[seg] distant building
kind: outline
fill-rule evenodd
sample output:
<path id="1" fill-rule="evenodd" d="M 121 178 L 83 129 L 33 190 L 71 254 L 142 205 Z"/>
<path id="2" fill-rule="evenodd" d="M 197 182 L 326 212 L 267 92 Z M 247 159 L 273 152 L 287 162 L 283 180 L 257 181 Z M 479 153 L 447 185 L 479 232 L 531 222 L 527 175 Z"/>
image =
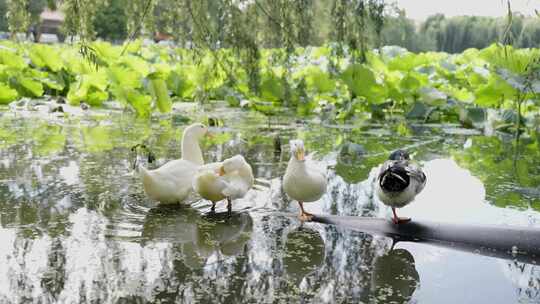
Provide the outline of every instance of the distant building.
<path id="1" fill-rule="evenodd" d="M 42 37 L 42 34 L 53 34 L 57 36 L 57 41 L 64 42 L 65 36 L 60 29 L 64 21 L 64 15 L 61 11 L 57 10 L 53 11 L 46 9 L 41 13 L 40 18 L 40 24 L 34 27 L 32 31 L 33 32 L 35 41 L 46 42 L 54 42 L 49 39 L 43 39 L 48 41 L 41 41 L 41 38 L 49 37 L 52 35 L 46 35 Z"/>

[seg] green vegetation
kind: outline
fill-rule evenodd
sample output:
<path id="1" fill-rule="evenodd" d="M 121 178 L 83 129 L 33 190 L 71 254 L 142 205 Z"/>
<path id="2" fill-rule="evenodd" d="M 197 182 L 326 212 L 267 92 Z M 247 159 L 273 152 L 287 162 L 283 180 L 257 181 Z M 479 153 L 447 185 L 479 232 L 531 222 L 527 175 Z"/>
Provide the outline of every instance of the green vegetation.
<path id="1" fill-rule="evenodd" d="M 135 37 L 152 37 L 156 33 L 164 33 L 184 46 L 194 40 L 198 44 L 215 44 L 218 40 L 220 46 L 231 46 L 232 40 L 251 40 L 264 47 L 285 47 L 292 42 L 298 46 L 319 46 L 337 39 L 360 48 L 369 45 L 398 45 L 414 52 L 436 51 L 459 53 L 469 48 L 484 48 L 500 40 L 509 29 L 507 41 L 517 47 L 527 48 L 540 46 L 540 20 L 514 13 L 511 26 L 507 29 L 507 18 L 470 16 L 446 17 L 441 14 L 431 16 L 419 24 L 408 18 L 406 12 L 393 5 L 389 1 L 371 0 L 304 0 L 291 2 L 280 0 L 257 1 L 203 0 L 198 1 L 186 0 L 177 1 L 165 0 L 108 0 L 88 1 L 68 0 L 64 1 L 44 0 L 0 0 L 0 17 L 0 31 L 25 32 L 40 24 L 39 14 L 46 8 L 57 8 L 64 12 L 67 19 L 62 31 L 67 35 L 78 35 L 87 39 L 97 38 L 112 41 L 121 41 L 131 35 Z M 362 32 L 354 31 L 358 28 L 366 29 Z"/>
<path id="2" fill-rule="evenodd" d="M 540 46 L 540 19 L 525 17 L 519 14 L 513 14 L 511 26 L 508 28 L 508 18 L 503 18 L 468 16 L 448 17 L 439 14 L 429 17 L 423 22 L 418 27 L 413 20 L 407 18 L 404 11 L 397 10 L 392 14 L 385 17 L 385 24 L 381 37 L 383 45 L 396 45 L 404 47 L 414 52 L 437 51 L 452 53 L 460 53 L 469 48 L 485 48 L 496 42 L 502 42 L 506 32 L 506 42 L 522 48 L 532 48 Z"/>
<path id="3" fill-rule="evenodd" d="M 533 119 L 540 106 L 536 95 L 540 90 L 540 82 L 537 78 L 539 49 L 517 49 L 507 46 L 494 45 L 482 50 L 470 49 L 458 55 L 432 52 L 415 54 L 397 47 L 383 47 L 380 54 L 370 51 L 365 53 L 366 63 L 357 63 L 347 51 L 341 56 L 334 56 L 337 46 L 295 48 L 288 59 L 281 59 L 282 49 L 261 49 L 259 61 L 254 64 L 259 78 L 251 79 L 249 70 L 230 48 L 213 51 L 191 50 L 150 45 L 145 47 L 138 41 L 125 46 L 114 46 L 105 42 L 88 43 L 95 65 L 83 59 L 77 47 L 66 45 L 19 44 L 8 42 L 0 43 L 0 102 L 5 104 L 23 97 L 37 98 L 44 95 L 65 96 L 70 104 L 76 105 L 82 102 L 95 106 L 114 100 L 141 116 L 149 116 L 154 109 L 164 113 L 171 111 L 172 102 L 187 101 L 210 102 L 214 100 L 226 100 L 230 105 L 247 107 L 270 114 L 287 108 L 302 116 L 319 115 L 340 121 L 358 118 L 380 119 L 400 116 L 427 122 L 458 121 L 471 125 L 486 118 L 486 108 L 500 109 L 508 123 L 519 122 L 516 113 Z"/>
<path id="4" fill-rule="evenodd" d="M 496 118 L 495 129 L 514 132 L 534 125 L 539 108 L 536 94 L 540 91 L 539 72 L 540 50 L 518 46 L 535 46 L 540 39 L 537 18 L 524 18 L 508 9 L 507 19 L 468 17 L 445 18 L 442 14 L 429 18 L 417 29 L 404 12 L 381 0 L 260 1 L 192 0 L 78 1 L 15 0 L 6 2 L 8 25 L 12 33 L 28 30 L 42 9 L 57 6 L 65 15 L 63 30 L 68 37 L 78 38 L 79 44 L 50 46 L 18 42 L 2 42 L 0 50 L 0 103 L 6 104 L 24 97 L 37 98 L 45 95 L 64 96 L 72 106 L 85 103 L 95 107 L 114 101 L 143 117 L 149 117 L 153 111 L 170 112 L 174 102 L 193 101 L 205 103 L 223 99 L 233 106 L 253 109 L 270 115 L 290 111 L 300 116 L 318 116 L 322 119 L 341 122 L 353 120 L 418 120 L 424 122 L 460 122 L 467 126 L 480 126 L 489 118 Z M 143 44 L 137 37 L 147 37 L 164 34 L 174 40 L 176 47 Z M 391 44 L 406 45 L 412 50 L 443 50 L 447 52 L 413 53 Z M 107 42 L 95 41 L 96 37 L 117 41 L 128 40 L 122 45 L 112 45 Z M 18 13 L 15 7 L 28 8 L 27 13 Z M 406 134 L 409 130 L 401 123 L 400 133 Z"/>

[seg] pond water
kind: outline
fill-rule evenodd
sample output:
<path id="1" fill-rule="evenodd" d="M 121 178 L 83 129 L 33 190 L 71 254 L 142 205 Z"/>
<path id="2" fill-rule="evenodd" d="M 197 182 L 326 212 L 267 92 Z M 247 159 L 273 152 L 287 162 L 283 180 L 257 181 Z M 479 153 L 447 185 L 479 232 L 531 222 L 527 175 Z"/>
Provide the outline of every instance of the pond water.
<path id="1" fill-rule="evenodd" d="M 93 111 L 66 116 L 4 109 L 0 114 L 0 303 L 291 303 L 303 302 L 322 303 L 346 302 L 359 303 L 540 303 L 540 270 L 539 266 L 414 242 L 397 242 L 392 249 L 392 239 L 317 223 L 302 223 L 294 217 L 298 211 L 296 202 L 290 202 L 281 189 L 281 179 L 289 157 L 288 142 L 291 138 L 303 138 L 309 151 L 317 151 L 321 162 L 328 167 L 329 190 L 319 202 L 306 205 L 307 210 L 315 213 L 390 218 L 391 212 L 374 197 L 372 184 L 377 168 L 394 148 L 407 148 L 424 167 L 428 180 L 426 187 L 413 203 L 400 211 L 400 215 L 442 222 L 540 227 L 540 146 L 537 140 L 523 139 L 515 146 L 512 136 L 483 136 L 479 131 L 462 129 L 454 125 L 414 125 L 394 127 L 375 125 L 336 126 L 284 117 L 266 117 L 255 113 L 221 107 L 206 109 L 185 106 L 171 115 L 144 121 L 115 110 Z M 203 142 L 205 160 L 211 162 L 242 152 L 255 171 L 256 185 L 245 198 L 234 201 L 232 218 L 224 217 L 225 203 L 218 204 L 217 215 L 209 215 L 210 203 L 194 199 L 191 206 L 160 207 L 146 198 L 139 180 L 132 169 L 134 157 L 129 147 L 144 140 L 151 146 L 159 164 L 180 157 L 180 136 L 184 127 L 192 121 L 210 121 L 217 125 L 210 128 L 215 137 Z"/>

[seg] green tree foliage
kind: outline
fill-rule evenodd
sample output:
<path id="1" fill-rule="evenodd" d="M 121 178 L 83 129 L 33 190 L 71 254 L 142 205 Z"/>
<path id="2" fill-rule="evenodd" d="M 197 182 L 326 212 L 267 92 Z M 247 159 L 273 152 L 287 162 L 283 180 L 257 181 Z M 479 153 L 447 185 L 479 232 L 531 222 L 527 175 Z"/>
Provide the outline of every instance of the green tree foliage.
<path id="1" fill-rule="evenodd" d="M 61 4 L 62 12 L 63 10 L 65 16 L 64 23 L 64 30 L 67 35 L 72 36 L 79 35 L 83 40 L 95 38 L 95 34 L 94 21 L 98 11 L 104 9 L 106 0 L 64 0 Z M 130 7 L 132 5 L 128 5 L 126 9 Z"/>
<path id="2" fill-rule="evenodd" d="M 406 18 L 406 13 L 402 10 L 398 10 L 397 16 L 387 17 L 381 34 L 382 44 L 385 45 L 395 45 L 403 47 L 413 52 L 426 51 L 432 51 L 437 50 L 436 40 L 431 37 L 431 33 L 422 35 L 417 32 L 416 26 L 413 20 Z"/>
<path id="3" fill-rule="evenodd" d="M 29 0 L 8 0 L 7 3 L 7 13 L 6 15 L 8 23 L 8 27 L 11 34 L 14 35 L 17 33 L 26 32 L 30 25 Z"/>
<path id="4" fill-rule="evenodd" d="M 0 0 L 0 31 L 8 31 L 8 24 L 6 16 L 7 12 L 7 1 L 5 0 Z"/>
<path id="5" fill-rule="evenodd" d="M 46 7 L 55 8 L 55 2 L 51 0 L 0 0 L 0 16 L 4 16 L 7 18 L 0 18 L 0 31 L 10 31 L 13 36 L 16 33 L 28 33 L 33 28 L 39 26 L 40 22 L 40 15 Z"/>
<path id="6" fill-rule="evenodd" d="M 255 1 L 209 0 L 67 0 L 63 1 L 45 0 L 0 0 L 0 15 L 9 17 L 0 19 L 0 30 L 7 31 L 9 22 L 13 32 L 25 33 L 34 25 L 39 25 L 39 16 L 45 7 L 59 7 L 66 15 L 64 30 L 67 35 L 77 35 L 86 39 L 99 38 L 116 41 L 127 38 L 129 33 L 135 38 L 143 36 L 152 37 L 156 33 L 171 35 L 175 41 L 185 46 L 194 44 L 198 46 L 227 47 L 238 45 L 249 45 L 249 52 L 256 57 L 255 45 L 259 48 L 291 48 L 299 46 L 319 46 L 329 42 L 338 42 L 337 56 L 343 52 L 342 47 L 359 51 L 354 57 L 362 63 L 366 49 L 383 45 L 398 45 L 413 51 L 442 51 L 452 53 L 459 53 L 469 48 L 484 48 L 495 42 L 499 42 L 504 35 L 515 47 L 538 47 L 540 43 L 540 19 L 514 14 L 511 25 L 506 36 L 506 18 L 464 16 L 447 18 L 443 15 L 432 15 L 419 25 L 406 17 L 406 12 L 382 0 L 300 0 L 296 1 L 280 0 Z M 234 39 L 241 40 L 237 44 Z"/>
<path id="7" fill-rule="evenodd" d="M 157 1 L 153 0 L 133 0 L 128 2 L 124 8 L 126 12 L 127 20 L 127 29 L 129 33 L 134 36 L 138 36 L 142 34 L 146 31 L 152 33 L 154 29 L 154 20 L 152 12 L 154 8 Z"/>
<path id="8" fill-rule="evenodd" d="M 531 19 L 527 19 L 524 21 L 523 30 L 518 41 L 518 46 L 525 48 L 540 47 L 540 18 L 533 18 Z"/>
<path id="9" fill-rule="evenodd" d="M 127 24 L 126 7 L 129 5 L 130 1 L 122 0 L 117 0 L 113 1 L 107 1 L 103 7 L 97 11 L 97 13 L 93 23 L 97 37 L 105 40 L 114 41 L 119 41 L 127 38 Z"/>
<path id="10" fill-rule="evenodd" d="M 469 48 L 485 48 L 496 42 L 502 42 L 509 43 L 517 47 L 527 48 L 540 46 L 540 18 L 527 18 L 519 14 L 513 14 L 511 25 L 507 29 L 507 19 L 503 18 L 468 16 L 460 16 L 448 18 L 441 14 L 430 16 L 417 27 L 414 21 L 406 17 L 406 12 L 394 8 L 394 12 L 387 16 L 382 32 L 383 44 L 401 46 L 415 52 L 426 51 L 441 51 L 451 53 L 460 53 Z M 503 41 L 505 36 L 507 41 Z"/>

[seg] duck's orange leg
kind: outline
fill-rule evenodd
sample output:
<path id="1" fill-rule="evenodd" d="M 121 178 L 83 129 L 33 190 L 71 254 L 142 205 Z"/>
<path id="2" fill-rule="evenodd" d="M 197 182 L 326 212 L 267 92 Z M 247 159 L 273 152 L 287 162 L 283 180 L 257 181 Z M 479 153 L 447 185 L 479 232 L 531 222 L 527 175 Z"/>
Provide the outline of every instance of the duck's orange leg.
<path id="1" fill-rule="evenodd" d="M 301 201 L 298 202 L 301 210 L 301 212 L 299 216 L 299 219 L 302 221 L 311 221 L 313 218 L 313 214 L 311 214 L 305 211 L 303 206 L 303 202 L 299 202 Z"/>
<path id="2" fill-rule="evenodd" d="M 396 211 L 394 207 L 392 207 L 393 216 L 393 220 L 392 220 L 394 224 L 401 224 L 406 223 L 412 220 L 410 219 L 412 218 L 407 218 L 401 217 L 403 218 L 398 217 Z"/>

